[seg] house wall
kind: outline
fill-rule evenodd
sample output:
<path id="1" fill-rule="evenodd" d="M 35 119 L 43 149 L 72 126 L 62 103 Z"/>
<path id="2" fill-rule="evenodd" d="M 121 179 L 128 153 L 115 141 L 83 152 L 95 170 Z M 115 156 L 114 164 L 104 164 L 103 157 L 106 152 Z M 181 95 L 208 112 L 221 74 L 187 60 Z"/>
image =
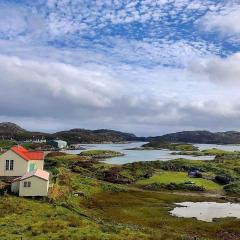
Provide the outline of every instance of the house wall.
<path id="1" fill-rule="evenodd" d="M 22 176 L 27 172 L 28 168 L 28 162 L 22 158 L 17 154 L 11 150 L 9 150 L 0 156 L 0 176 Z M 13 170 L 5 170 L 6 168 L 5 163 L 6 165 L 6 160 L 14 160 L 14 166 Z"/>
<path id="2" fill-rule="evenodd" d="M 47 196 L 48 194 L 49 181 L 44 180 L 39 178 L 35 176 L 33 176 L 29 178 L 21 181 L 20 180 L 19 196 Z M 24 182 L 26 181 L 30 181 L 31 182 L 31 186 L 30 188 L 26 187 L 24 187 Z"/>
<path id="3" fill-rule="evenodd" d="M 30 164 L 34 163 L 36 166 L 35 170 L 36 169 L 38 169 L 43 170 L 44 166 L 44 160 L 31 160 L 29 161 L 28 162 L 28 167 L 27 171 L 29 171 L 30 165 Z"/>
<path id="4" fill-rule="evenodd" d="M 11 192 L 16 193 L 20 192 L 19 191 L 20 182 L 18 181 L 14 182 L 11 184 Z"/>

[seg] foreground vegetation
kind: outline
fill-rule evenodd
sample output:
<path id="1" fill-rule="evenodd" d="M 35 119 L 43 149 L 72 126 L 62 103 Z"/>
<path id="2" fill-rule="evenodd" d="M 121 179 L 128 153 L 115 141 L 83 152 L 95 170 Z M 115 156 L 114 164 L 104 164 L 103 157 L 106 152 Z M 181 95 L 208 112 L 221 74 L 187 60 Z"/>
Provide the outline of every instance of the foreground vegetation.
<path id="1" fill-rule="evenodd" d="M 175 203 L 187 201 L 214 201 L 218 202 L 229 201 L 239 201 L 240 193 L 240 160 L 237 155 L 223 154 L 212 161 L 203 161 L 179 159 L 170 161 L 139 162 L 135 163 L 115 166 L 106 164 L 94 156 L 103 154 L 102 150 L 78 155 L 55 152 L 48 154 L 45 161 L 45 167 L 51 174 L 51 187 L 48 199 L 27 199 L 9 195 L 0 197 L 0 239 L 7 240 L 19 239 L 28 240 L 32 239 L 43 240 L 47 239 L 58 240 L 96 240 L 118 240 L 123 239 L 138 240 L 226 240 L 240 240 L 240 220 L 232 218 L 218 219 L 211 223 L 199 221 L 195 219 L 179 218 L 171 216 L 168 212 L 175 207 Z M 188 176 L 190 171 L 196 171 L 200 173 L 193 177 Z"/>

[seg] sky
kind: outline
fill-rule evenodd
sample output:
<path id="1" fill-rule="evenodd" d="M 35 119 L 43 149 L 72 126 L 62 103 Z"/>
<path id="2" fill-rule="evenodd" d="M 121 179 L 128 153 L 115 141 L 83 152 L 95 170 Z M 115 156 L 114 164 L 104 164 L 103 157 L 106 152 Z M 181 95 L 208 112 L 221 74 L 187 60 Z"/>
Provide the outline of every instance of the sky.
<path id="1" fill-rule="evenodd" d="M 0 120 L 14 122 L 27 129 L 52 132 L 65 129 L 76 128 L 98 129 L 105 128 L 131 132 L 139 136 L 152 136 L 184 130 L 204 130 L 217 131 L 240 130 L 240 4 L 239 0 L 87 0 L 0 0 Z"/>

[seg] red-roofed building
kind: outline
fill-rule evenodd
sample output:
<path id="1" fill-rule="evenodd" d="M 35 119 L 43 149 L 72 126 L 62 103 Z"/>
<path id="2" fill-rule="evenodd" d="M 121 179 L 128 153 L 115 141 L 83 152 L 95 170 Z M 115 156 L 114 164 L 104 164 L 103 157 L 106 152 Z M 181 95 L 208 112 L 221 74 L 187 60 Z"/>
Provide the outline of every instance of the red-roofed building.
<path id="1" fill-rule="evenodd" d="M 21 146 L 15 146 L 11 148 L 11 149 L 0 156 L 0 176 L 12 177 L 13 176 L 22 176 L 28 172 L 34 171 L 34 170 L 38 169 L 43 170 L 44 162 L 44 152 L 40 151 L 29 151 Z"/>

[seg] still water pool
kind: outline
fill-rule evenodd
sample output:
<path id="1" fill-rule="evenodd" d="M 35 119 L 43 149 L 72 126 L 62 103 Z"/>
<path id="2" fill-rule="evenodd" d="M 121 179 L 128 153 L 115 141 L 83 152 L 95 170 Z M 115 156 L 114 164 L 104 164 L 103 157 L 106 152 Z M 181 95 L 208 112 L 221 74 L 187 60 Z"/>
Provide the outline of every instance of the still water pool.
<path id="1" fill-rule="evenodd" d="M 202 221 L 208 222 L 212 222 L 214 218 L 222 218 L 229 217 L 240 218 L 240 204 L 234 203 L 227 203 L 205 202 L 184 202 L 182 203 L 176 203 L 177 207 L 176 207 L 171 211 L 170 212 L 171 215 L 179 217 L 190 218 L 195 218 Z"/>

